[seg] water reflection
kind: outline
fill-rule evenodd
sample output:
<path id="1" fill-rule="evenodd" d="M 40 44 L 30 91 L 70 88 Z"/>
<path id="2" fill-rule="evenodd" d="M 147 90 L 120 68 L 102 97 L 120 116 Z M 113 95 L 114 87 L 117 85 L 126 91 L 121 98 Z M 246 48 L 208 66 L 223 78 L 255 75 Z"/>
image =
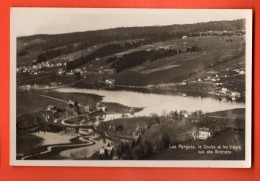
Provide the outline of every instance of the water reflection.
<path id="1" fill-rule="evenodd" d="M 91 157 L 94 153 L 98 152 L 99 150 L 100 149 L 104 147 L 104 145 L 107 145 L 107 143 L 112 143 L 109 140 L 99 136 L 98 134 L 92 134 L 94 135 L 87 136 L 87 139 L 91 141 L 94 141 L 94 144 L 87 146 L 78 148 L 68 149 L 70 150 L 65 150 L 61 152 L 60 151 L 60 156 L 70 159 L 83 159 Z"/>
<path id="2" fill-rule="evenodd" d="M 56 133 L 50 132 L 46 132 L 40 131 L 32 134 L 39 137 L 43 139 L 43 143 L 42 141 L 41 145 L 45 145 L 60 144 L 70 143 L 70 139 L 71 139 L 78 135 L 77 134 L 75 131 L 75 129 L 73 129 L 67 128 L 69 129 L 64 129 L 63 131 Z"/>
<path id="3" fill-rule="evenodd" d="M 212 112 L 230 109 L 239 108 L 244 108 L 245 104 L 244 103 L 220 101 L 216 99 L 212 98 L 190 97 L 186 97 L 179 95 L 168 95 L 149 93 L 145 93 L 130 91 L 124 91 L 102 90 L 87 89 L 69 88 L 60 88 L 55 91 L 67 93 L 81 93 L 94 94 L 98 95 L 103 96 L 103 102 L 112 102 L 121 104 L 126 106 L 133 107 L 140 107 L 145 109 L 135 114 L 135 116 L 147 116 L 153 113 L 160 114 L 163 112 L 169 112 L 175 110 L 186 110 L 190 112 L 197 110 L 201 110 L 205 112 Z"/>

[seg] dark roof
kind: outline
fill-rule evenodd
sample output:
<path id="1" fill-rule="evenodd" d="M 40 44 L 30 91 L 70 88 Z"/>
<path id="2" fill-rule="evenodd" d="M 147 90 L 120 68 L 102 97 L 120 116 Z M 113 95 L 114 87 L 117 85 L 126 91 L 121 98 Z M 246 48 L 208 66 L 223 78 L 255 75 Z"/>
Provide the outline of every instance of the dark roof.
<path id="1" fill-rule="evenodd" d="M 202 127 L 204 128 L 199 128 L 199 131 L 207 131 L 207 132 L 211 130 L 208 128 Z"/>

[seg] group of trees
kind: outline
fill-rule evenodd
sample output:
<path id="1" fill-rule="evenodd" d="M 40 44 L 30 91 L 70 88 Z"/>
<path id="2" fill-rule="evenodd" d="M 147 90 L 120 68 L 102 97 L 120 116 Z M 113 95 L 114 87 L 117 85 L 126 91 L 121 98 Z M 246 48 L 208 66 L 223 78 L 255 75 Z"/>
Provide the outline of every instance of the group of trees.
<path id="1" fill-rule="evenodd" d="M 153 151 L 153 148 L 152 143 L 146 140 L 142 140 L 140 136 L 138 139 L 133 139 L 132 141 L 126 142 L 121 142 L 109 153 L 107 149 L 104 149 L 104 153 L 103 155 L 99 155 L 99 159 L 106 160 L 112 159 L 114 155 L 118 157 L 118 159 L 125 160 L 137 160 L 144 159 L 152 155 Z"/>
<path id="2" fill-rule="evenodd" d="M 141 40 L 142 41 L 130 41 L 121 43 L 117 43 L 109 44 L 103 46 L 92 54 L 96 55 L 94 56 L 101 57 L 109 55 L 120 52 L 126 50 L 130 49 L 135 48 L 142 45 L 145 42 Z"/>
<path id="3" fill-rule="evenodd" d="M 117 43 L 109 44 L 102 46 L 98 49 L 90 54 L 79 58 L 73 61 L 68 63 L 66 69 L 69 70 L 74 69 L 78 67 L 82 66 L 93 61 L 97 58 L 103 57 L 108 55 L 116 53 L 133 48 L 140 46 L 143 42 L 144 41 L 137 41 L 133 42 L 129 41 L 131 42 Z"/>
<path id="4" fill-rule="evenodd" d="M 61 55 L 70 53 L 76 51 L 78 48 L 77 47 L 72 45 L 67 45 L 69 46 L 60 47 L 62 48 L 57 48 L 49 50 L 43 52 L 38 55 L 36 63 L 39 63 L 49 60 L 49 59 L 57 57 Z"/>
<path id="5" fill-rule="evenodd" d="M 216 31 L 224 31 L 228 30 L 227 32 L 223 32 L 220 36 L 230 36 L 234 34 L 244 34 L 245 20 L 241 19 L 240 20 L 228 21 L 224 21 L 201 23 L 181 25 L 158 26 L 146 27 L 142 27 L 120 28 L 104 30 L 73 33 L 54 35 L 36 35 L 28 37 L 20 37 L 17 39 L 24 41 L 31 41 L 39 39 L 40 40 L 38 44 L 32 46 L 40 46 L 44 50 L 37 58 L 37 63 L 59 56 L 63 54 L 69 53 L 85 49 L 96 44 L 104 44 L 108 42 L 115 41 L 127 40 L 136 39 L 144 39 L 148 42 L 152 42 L 172 39 L 176 38 L 180 38 L 185 35 L 189 34 L 191 36 L 207 36 L 210 34 L 205 32 L 213 30 Z M 99 56 L 108 55 L 114 52 L 117 52 L 128 48 L 126 47 L 132 48 L 131 44 L 118 44 L 120 43 L 105 47 L 103 51 L 101 48 Z M 218 34 L 216 33 L 213 32 L 213 36 Z M 28 46 L 27 49 L 31 49 Z"/>
<path id="6" fill-rule="evenodd" d="M 25 50 L 22 50 L 18 52 L 17 55 L 18 56 L 23 56 L 28 54 L 29 53 Z"/>
<path id="7" fill-rule="evenodd" d="M 168 113 L 162 113 L 161 117 L 156 114 L 152 114 L 149 120 L 142 124 L 139 124 L 133 128 L 128 128 L 124 133 L 128 132 L 128 134 L 135 135 L 139 135 L 134 137 L 131 141 L 118 143 L 114 150 L 112 154 L 118 156 L 118 159 L 127 160 L 133 160 L 131 159 L 137 160 L 144 159 L 150 157 L 153 153 L 161 151 L 169 148 L 169 144 L 173 143 L 175 144 L 179 143 L 175 136 L 174 136 L 167 130 L 158 131 L 156 138 L 151 138 L 149 130 L 152 129 L 152 132 L 159 128 L 164 127 L 171 119 L 178 120 L 183 120 L 183 115 L 188 112 L 184 110 L 179 111 L 175 110 Z M 122 130 L 123 125 L 120 123 L 113 126 L 113 129 L 106 129 L 112 126 L 109 124 L 105 124 L 106 126 L 102 128 L 105 129 L 112 135 L 117 136 L 113 132 Z M 204 120 L 204 114 L 200 109 L 191 113 L 191 120 L 195 118 Z M 112 159 L 111 154 L 107 154 L 107 156 L 100 157 L 100 159 Z"/>
<path id="8" fill-rule="evenodd" d="M 30 43 L 25 49 L 29 52 L 36 49 L 44 51 L 48 52 L 45 57 L 57 56 L 58 52 L 60 51 L 64 52 L 69 51 L 81 50 L 93 45 L 102 43 L 102 44 L 114 41 L 137 39 L 144 39 L 151 42 L 166 40 L 177 38 L 196 32 L 219 31 L 232 31 L 238 34 L 243 34 L 245 27 L 245 19 L 238 19 L 240 20 L 226 21 L 220 21 L 201 23 L 192 24 L 176 25 L 160 26 L 140 27 L 118 28 L 102 30 L 70 33 L 51 35 L 44 35 L 44 34 L 22 37 L 18 37 L 18 41 Z M 65 47 L 61 50 L 55 50 L 60 48 L 58 47 Z M 45 56 L 41 55 L 40 61 Z M 49 52 L 47 51 L 55 51 L 53 52 Z M 76 46 L 72 46 L 75 44 Z"/>
<path id="9" fill-rule="evenodd" d="M 201 48 L 200 48 L 196 46 L 190 46 L 192 47 L 187 47 L 186 50 L 187 54 L 189 52 L 196 52 L 201 51 Z"/>
<path id="10" fill-rule="evenodd" d="M 53 58 L 60 56 L 64 54 L 67 54 L 82 50 L 89 48 L 94 45 L 93 44 L 93 43 L 89 41 L 83 41 L 83 42 L 72 44 L 64 46 L 58 48 L 54 48 L 49 50 L 44 51 L 38 55 L 36 64 L 37 63 L 40 63 L 50 59 Z"/>
<path id="11" fill-rule="evenodd" d="M 244 35 L 245 33 L 245 31 L 237 30 L 238 31 L 233 31 L 225 32 L 227 31 L 215 32 L 199 32 L 189 33 L 189 36 L 193 37 L 208 36 L 227 36 L 231 37 L 233 35 Z"/>
<path id="12" fill-rule="evenodd" d="M 158 60 L 158 59 L 172 56 L 183 53 L 186 53 L 181 49 L 160 49 L 156 50 L 144 51 L 144 50 L 132 52 L 133 53 L 126 54 L 120 57 L 111 57 L 106 60 L 107 63 L 111 63 L 112 61 L 111 68 L 116 69 L 116 72 L 119 72 L 126 69 L 139 65 L 143 64 L 144 62 L 148 60 L 153 61 Z M 198 48 L 197 46 L 187 47 L 186 52 L 195 52 L 200 51 L 201 51 L 201 48 Z"/>

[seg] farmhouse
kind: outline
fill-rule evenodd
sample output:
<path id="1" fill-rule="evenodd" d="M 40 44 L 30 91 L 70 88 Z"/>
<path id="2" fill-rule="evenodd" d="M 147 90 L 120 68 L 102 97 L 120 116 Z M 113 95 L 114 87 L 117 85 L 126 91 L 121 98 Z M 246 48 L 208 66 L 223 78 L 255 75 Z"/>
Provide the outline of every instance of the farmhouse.
<path id="1" fill-rule="evenodd" d="M 223 83 L 215 83 L 216 86 L 220 86 L 224 84 Z"/>
<path id="2" fill-rule="evenodd" d="M 204 128 L 199 128 L 199 132 L 198 137 L 200 140 L 205 140 L 211 137 L 212 136 L 209 128 L 208 128 L 202 127 Z"/>
<path id="3" fill-rule="evenodd" d="M 65 71 L 61 69 L 59 69 L 58 74 L 60 75 L 64 73 Z"/>
<path id="4" fill-rule="evenodd" d="M 228 89 L 223 87 L 221 90 L 222 93 L 226 94 L 228 91 Z"/>
<path id="5" fill-rule="evenodd" d="M 71 71 L 69 72 L 67 72 L 66 75 L 73 75 L 75 74 Z"/>
<path id="6" fill-rule="evenodd" d="M 99 151 L 100 156 L 101 155 L 104 155 L 105 153 L 105 149 L 103 148 L 102 147 Z"/>
<path id="7" fill-rule="evenodd" d="M 187 36 L 183 36 L 182 39 L 187 39 Z"/>
<path id="8" fill-rule="evenodd" d="M 105 112 L 107 108 L 105 108 L 107 107 L 99 103 L 97 103 L 96 108 L 97 111 Z"/>
<path id="9" fill-rule="evenodd" d="M 115 79 L 108 79 L 104 82 L 109 85 L 113 85 L 115 83 Z"/>
<path id="10" fill-rule="evenodd" d="M 71 106 L 75 106 L 75 102 L 71 100 L 68 100 L 67 103 L 67 105 Z"/>
<path id="11" fill-rule="evenodd" d="M 102 70 L 103 73 L 110 74 L 115 74 L 116 72 L 116 70 L 114 69 L 106 69 Z"/>
<path id="12" fill-rule="evenodd" d="M 51 105 L 50 105 L 48 106 L 47 106 L 46 110 L 52 112 L 53 113 L 57 112 L 57 110 L 55 106 Z"/>
<path id="13" fill-rule="evenodd" d="M 185 85 L 189 82 L 187 80 L 183 80 L 181 84 L 184 85 Z"/>
<path id="14" fill-rule="evenodd" d="M 231 96 L 234 97 L 240 97 L 240 93 L 238 92 L 231 92 Z"/>
<path id="15" fill-rule="evenodd" d="M 240 75 L 244 75 L 245 73 L 245 71 L 244 70 L 240 70 L 239 73 Z"/>
<path id="16" fill-rule="evenodd" d="M 81 71 L 81 69 L 74 69 L 74 73 L 80 73 Z"/>
<path id="17" fill-rule="evenodd" d="M 86 112 L 90 112 L 90 107 L 88 106 L 84 106 L 85 113 Z"/>
<path id="18" fill-rule="evenodd" d="M 57 86 L 61 85 L 61 82 L 52 82 L 51 81 L 50 86 Z"/>
<path id="19" fill-rule="evenodd" d="M 24 90 L 31 90 L 32 86 L 30 85 L 25 85 L 20 87 Z"/>
<path id="20" fill-rule="evenodd" d="M 231 99 L 234 101 L 238 98 L 240 97 L 240 93 L 238 92 L 231 92 L 230 95 Z"/>
<path id="21" fill-rule="evenodd" d="M 187 111 L 186 110 L 182 110 L 181 112 L 180 110 L 180 115 L 185 118 L 189 118 L 187 117 L 189 116 Z"/>

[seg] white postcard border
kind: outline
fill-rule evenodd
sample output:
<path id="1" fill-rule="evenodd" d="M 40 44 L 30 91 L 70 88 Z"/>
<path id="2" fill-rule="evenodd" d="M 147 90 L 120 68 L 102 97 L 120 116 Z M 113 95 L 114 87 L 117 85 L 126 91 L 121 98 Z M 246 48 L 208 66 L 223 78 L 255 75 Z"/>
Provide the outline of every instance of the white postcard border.
<path id="1" fill-rule="evenodd" d="M 228 9 L 218 9 L 218 11 L 237 11 L 237 13 L 244 13 L 246 20 L 246 117 L 245 124 L 246 122 L 245 137 L 245 160 L 241 161 L 232 161 L 228 160 L 224 161 L 214 160 L 201 161 L 197 160 L 191 160 L 187 161 L 181 160 L 171 160 L 163 161 L 159 160 L 143 161 L 124 160 L 120 161 L 98 160 L 54 160 L 50 161 L 42 160 L 16 160 L 16 30 L 15 16 L 17 16 L 17 9 L 28 11 L 32 9 L 39 11 L 45 11 L 49 9 L 55 9 L 53 8 L 11 8 L 10 38 L 10 58 L 11 56 L 10 63 L 10 165 L 15 166 L 77 166 L 100 167 L 181 167 L 214 168 L 251 168 L 252 128 L 252 58 L 252 10 L 248 9 L 236 9 L 232 10 Z M 148 10 L 139 8 L 137 9 L 124 8 L 123 11 L 119 8 L 57 8 L 58 12 L 85 13 L 89 10 L 93 12 L 101 10 L 105 12 L 108 10 L 113 10 L 114 12 L 118 10 L 125 13 L 130 12 L 140 12 L 142 10 Z M 154 11 L 172 10 L 176 11 L 192 11 L 190 9 L 148 9 Z M 212 11 L 209 9 L 194 9 L 193 11 Z M 211 10 L 217 10 L 216 8 Z"/>

